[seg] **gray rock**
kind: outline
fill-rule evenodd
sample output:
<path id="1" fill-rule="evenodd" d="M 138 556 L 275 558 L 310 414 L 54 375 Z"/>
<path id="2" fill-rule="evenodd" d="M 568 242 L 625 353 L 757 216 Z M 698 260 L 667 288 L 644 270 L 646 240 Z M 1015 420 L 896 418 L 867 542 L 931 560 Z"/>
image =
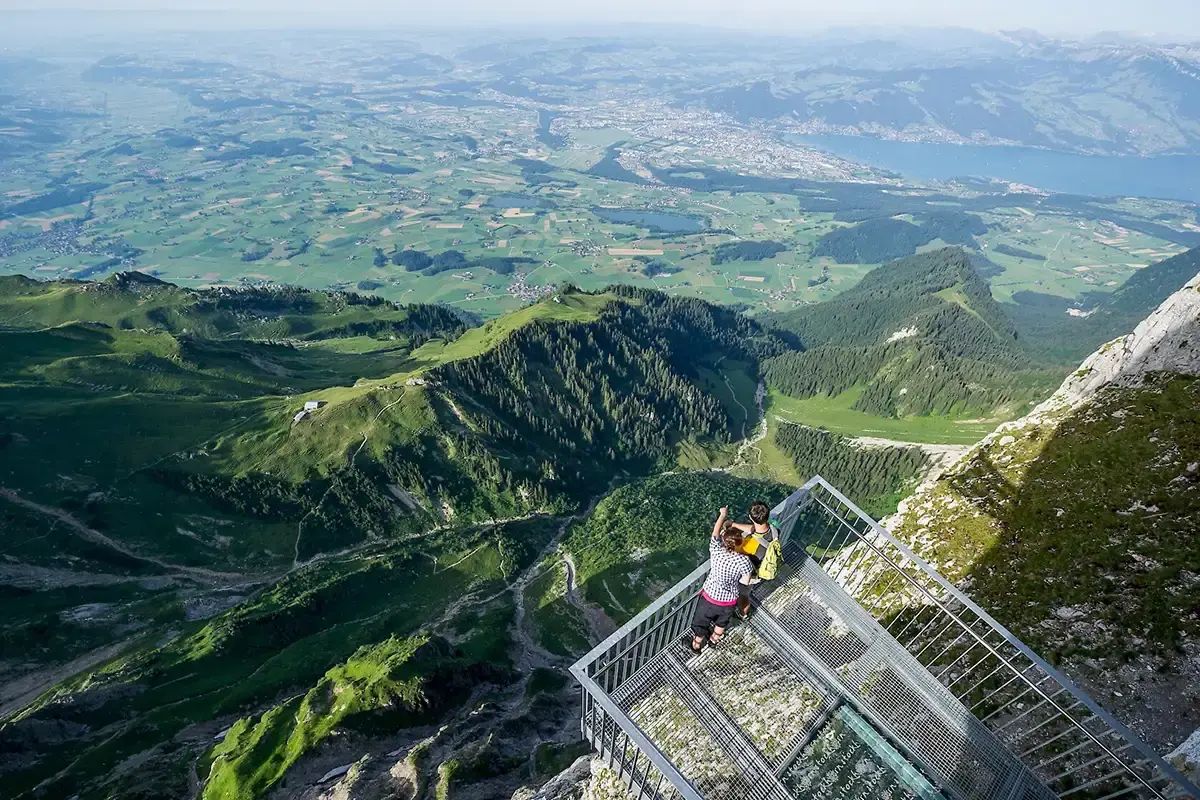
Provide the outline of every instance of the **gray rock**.
<path id="1" fill-rule="evenodd" d="M 327 771 L 322 777 L 318 779 L 318 783 L 322 784 L 345 775 L 354 764 L 348 764 L 333 768 Z"/>
<path id="2" fill-rule="evenodd" d="M 581 800 L 591 778 L 591 762 L 592 756 L 588 754 L 580 757 L 565 770 L 535 791 L 523 786 L 514 793 L 511 800 Z"/>
<path id="3" fill-rule="evenodd" d="M 1200 375 L 1200 273 L 1165 301 L 1130 334 L 1104 346 L 1086 360 L 1078 371 L 1068 378 L 1049 403 L 1056 401 L 1074 407 L 1085 401 L 1106 385 L 1137 386 L 1148 373 L 1163 371 L 1187 375 Z"/>
<path id="4" fill-rule="evenodd" d="M 1196 729 L 1189 737 L 1167 756 L 1168 760 L 1187 775 L 1194 782 L 1200 781 L 1200 729 Z"/>

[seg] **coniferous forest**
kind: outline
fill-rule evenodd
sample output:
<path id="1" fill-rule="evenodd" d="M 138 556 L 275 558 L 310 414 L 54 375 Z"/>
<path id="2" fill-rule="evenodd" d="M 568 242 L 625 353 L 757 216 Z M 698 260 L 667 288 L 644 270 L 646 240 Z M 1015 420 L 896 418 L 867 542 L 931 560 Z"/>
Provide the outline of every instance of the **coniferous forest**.
<path id="1" fill-rule="evenodd" d="M 826 431 L 799 424 L 783 423 L 778 429 L 775 440 L 778 447 L 792 459 L 798 473 L 802 475 L 820 475 L 839 489 L 868 513 L 877 518 L 895 511 L 897 503 L 915 484 L 929 463 L 925 454 L 918 447 L 865 447 L 854 444 L 851 439 Z"/>
<path id="2" fill-rule="evenodd" d="M 1056 33 L 1039 32 L 1018 3 L 877 2 L 805 6 L 665 2 L 612 3 L 372 2 L 369 17 L 342 3 L 239 3 L 251 13 L 155 13 L 95 0 L 84 15 L 32 7 L 0 21 L 0 301 L 0 800 L 614 800 L 632 793 L 783 800 L 1030 797 L 1200 799 L 1191 786 L 1169 788 L 1152 754 L 1028 668 L 1032 686 L 992 668 L 1017 642 L 934 627 L 917 585 L 883 575 L 881 553 L 942 599 L 914 565 L 921 559 L 1189 776 L 1200 767 L 1200 332 L 1200 295 L 1185 286 L 1200 267 L 1200 163 L 1199 2 L 1119 3 L 1143 36 L 1112 14 L 1066 14 Z M 757 589 L 757 608 L 692 658 L 690 622 L 720 509 L 742 524 L 759 500 L 802 547 L 828 497 L 800 489 L 818 474 L 910 549 L 871 554 L 841 534 Z M 852 618 L 855 598 L 956 698 L 931 717 L 900 696 L 921 674 L 875 669 L 901 654 Z M 826 681 L 809 681 L 771 620 L 816 624 L 811 657 L 856 656 L 855 632 L 877 643 Z M 822 568 L 850 594 L 826 615 L 803 584 Z M 971 741 L 949 741 L 936 716 Z"/>
<path id="3" fill-rule="evenodd" d="M 986 282 L 975 272 L 966 253 L 958 248 L 946 248 L 888 263 L 869 273 L 857 286 L 827 302 L 770 317 L 771 324 L 798 337 L 805 351 L 793 350 L 764 362 L 764 373 L 770 385 L 791 396 L 835 395 L 858 385 L 864 388 L 853 408 L 883 416 L 961 412 L 985 414 L 1001 406 L 1022 406 L 1040 397 L 1061 378 L 1061 368 L 1044 363 L 1025 350 L 1015 326 L 992 296 Z"/>
<path id="4" fill-rule="evenodd" d="M 629 464 L 644 467 L 667 458 L 681 436 L 727 442 L 733 435 L 725 408 L 697 384 L 696 366 L 726 356 L 752 364 L 787 350 L 784 342 L 741 314 L 697 300 L 669 297 L 655 291 L 616 287 L 612 291 L 627 301 L 606 305 L 595 322 L 575 324 L 537 323 L 519 329 L 486 356 L 447 364 L 434 372 L 436 380 L 469 401 L 462 409 L 473 429 L 518 452 L 532 448 L 579 458 L 579 469 Z M 564 473 L 560 464 L 558 479 L 569 483 L 589 476 Z"/>

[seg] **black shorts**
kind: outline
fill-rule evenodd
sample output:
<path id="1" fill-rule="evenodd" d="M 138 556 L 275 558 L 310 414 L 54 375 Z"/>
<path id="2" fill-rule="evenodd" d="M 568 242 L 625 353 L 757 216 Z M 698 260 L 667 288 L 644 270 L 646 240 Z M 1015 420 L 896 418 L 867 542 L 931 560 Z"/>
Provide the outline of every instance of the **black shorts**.
<path id="1" fill-rule="evenodd" d="M 713 603 L 703 596 L 699 596 L 692 622 L 692 629 L 695 636 L 706 639 L 713 627 L 726 628 L 737 604 L 724 606 Z"/>

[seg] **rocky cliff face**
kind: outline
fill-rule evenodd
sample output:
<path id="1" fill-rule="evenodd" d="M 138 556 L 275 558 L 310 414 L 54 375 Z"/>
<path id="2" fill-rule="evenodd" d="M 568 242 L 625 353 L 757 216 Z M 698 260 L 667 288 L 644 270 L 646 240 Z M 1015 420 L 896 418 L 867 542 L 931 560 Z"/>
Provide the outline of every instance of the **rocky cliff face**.
<path id="1" fill-rule="evenodd" d="M 938 479 L 922 486 L 885 524 L 1007 626 L 1063 668 L 1134 729 L 1165 752 L 1182 743 L 1200 721 L 1200 281 L 1198 274 L 1127 336 L 1103 346 L 1027 417 L 1001 426 Z"/>

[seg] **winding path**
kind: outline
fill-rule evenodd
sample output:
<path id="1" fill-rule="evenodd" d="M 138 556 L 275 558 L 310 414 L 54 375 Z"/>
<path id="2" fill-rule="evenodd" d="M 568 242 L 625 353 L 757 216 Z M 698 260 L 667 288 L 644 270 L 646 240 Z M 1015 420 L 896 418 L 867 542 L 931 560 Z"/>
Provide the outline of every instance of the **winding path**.
<path id="1" fill-rule="evenodd" d="M 726 373 L 722 372 L 722 377 L 733 401 L 741 410 L 743 415 L 742 420 L 741 438 L 746 440 L 746 425 L 750 417 L 750 412 L 739 400 L 733 387 Z"/>
<path id="2" fill-rule="evenodd" d="M 530 583 L 558 565 L 543 568 L 543 561 L 556 550 L 562 557 L 566 552 L 560 545 L 571 525 L 578 520 L 589 516 L 600 502 L 613 488 L 620 478 L 614 477 L 602 491 L 593 497 L 585 509 L 563 519 L 557 532 L 521 575 L 510 585 L 515 597 L 515 631 L 522 650 L 517 663 L 521 670 L 563 662 L 562 658 L 550 653 L 538 645 L 527 627 L 527 614 L 525 606 L 525 590 Z M 567 556 L 568 570 L 568 602 L 575 606 L 571 599 L 574 571 L 574 565 Z M 584 610 L 590 629 L 593 623 L 591 615 Z"/>
<path id="3" fill-rule="evenodd" d="M 721 471 L 730 472 L 736 468 L 747 465 L 748 454 L 752 450 L 758 454 L 757 464 L 762 462 L 762 454 L 757 445 L 765 438 L 768 432 L 768 426 L 764 406 L 766 391 L 765 383 L 760 380 L 756 388 L 755 402 L 758 415 L 758 423 L 753 436 L 748 438 L 745 434 L 745 423 L 743 423 L 743 437 L 732 464 Z M 739 401 L 738 405 L 745 409 Z M 746 417 L 747 421 L 749 417 L 748 411 Z"/>
<path id="4" fill-rule="evenodd" d="M 566 574 L 566 582 L 565 599 L 567 603 L 582 613 L 588 626 L 592 641 L 597 642 L 602 641 L 617 630 L 618 626 L 601 608 L 582 599 L 578 594 L 575 579 L 577 572 L 575 564 L 569 552 L 560 548 L 560 552 Z"/>
<path id="5" fill-rule="evenodd" d="M 299 559 L 300 547 L 303 531 L 303 526 L 308 517 L 318 512 L 332 489 L 332 484 L 322 496 L 315 507 L 301 518 L 297 525 L 297 534 L 294 547 L 293 570 L 304 565 Z M 375 417 L 361 433 L 363 439 L 349 459 L 349 465 L 353 465 L 356 458 L 368 441 L 368 433 L 371 427 L 381 418 L 383 414 L 403 400 L 406 393 L 407 387 L 401 389 L 401 394 L 396 400 L 384 406 Z"/>
<path id="6" fill-rule="evenodd" d="M 69 512 L 60 508 L 43 505 L 23 497 L 13 490 L 0 487 L 0 497 L 22 507 L 53 518 L 64 524 L 84 540 L 110 549 L 126 557 L 153 565 L 169 572 L 182 574 L 203 582 L 226 583 L 230 581 L 245 581 L 252 578 L 244 574 L 222 572 L 201 568 L 173 564 L 155 557 L 142 555 L 132 550 L 80 521 Z"/>

